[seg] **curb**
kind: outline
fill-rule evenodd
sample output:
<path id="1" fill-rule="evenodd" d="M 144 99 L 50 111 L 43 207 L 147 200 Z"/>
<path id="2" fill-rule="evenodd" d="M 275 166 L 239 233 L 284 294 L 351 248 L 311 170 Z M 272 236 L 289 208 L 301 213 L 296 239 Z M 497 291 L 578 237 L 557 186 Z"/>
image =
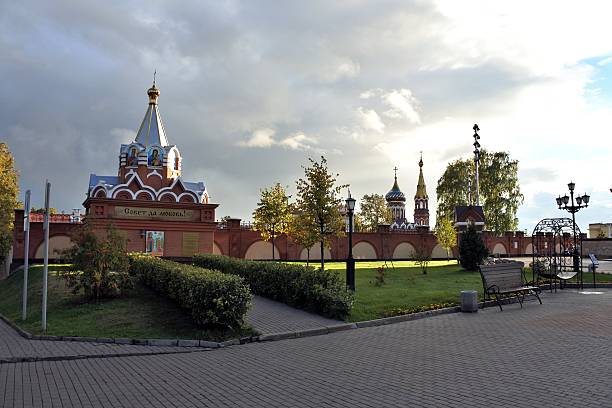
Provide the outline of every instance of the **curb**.
<path id="1" fill-rule="evenodd" d="M 126 345 L 154 346 L 161 347 L 184 347 L 209 349 L 226 347 L 241 343 L 239 339 L 233 339 L 222 342 L 215 342 L 202 340 L 192 339 L 187 340 L 183 339 L 148 339 L 126 338 L 91 337 L 69 336 L 34 335 L 24 330 L 11 320 L 0 313 L 0 320 L 2 320 L 21 336 L 29 340 L 64 341 L 83 342 L 109 344 Z M 132 355 L 133 354 L 118 354 L 122 356 Z M 141 355 L 142 353 L 136 353 L 133 355 Z M 6 359 L 0 359 L 3 363 Z M 153 353 L 144 353 L 148 355 Z M 23 361 L 31 361 L 27 359 Z M 85 358 L 83 356 L 78 357 Z"/>

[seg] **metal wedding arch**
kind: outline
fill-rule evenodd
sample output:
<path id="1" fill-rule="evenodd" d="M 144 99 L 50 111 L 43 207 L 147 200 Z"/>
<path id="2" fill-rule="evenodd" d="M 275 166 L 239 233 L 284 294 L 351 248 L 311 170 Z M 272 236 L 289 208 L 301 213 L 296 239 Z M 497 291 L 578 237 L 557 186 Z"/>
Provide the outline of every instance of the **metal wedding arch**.
<path id="1" fill-rule="evenodd" d="M 577 276 L 578 283 L 582 284 L 582 237 L 578 225 L 575 226 L 571 218 L 545 218 L 540 221 L 533 230 L 532 237 L 533 254 L 532 273 L 533 279 L 535 282 L 536 274 L 549 280 L 551 291 L 554 280 L 556 290 L 556 281 L 564 282 Z M 574 249 L 578 249 L 579 259 L 579 272 L 575 270 L 573 263 L 573 257 Z M 577 248 L 574 248 L 574 242 L 577 242 Z M 576 235 L 576 240 L 574 240 L 574 232 Z"/>

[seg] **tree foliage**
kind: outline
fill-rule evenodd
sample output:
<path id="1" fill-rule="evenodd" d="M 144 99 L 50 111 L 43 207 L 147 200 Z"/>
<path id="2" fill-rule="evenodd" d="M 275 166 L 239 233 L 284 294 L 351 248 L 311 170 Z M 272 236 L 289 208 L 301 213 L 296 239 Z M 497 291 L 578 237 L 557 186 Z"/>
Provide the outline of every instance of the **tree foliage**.
<path id="1" fill-rule="evenodd" d="M 518 226 L 516 215 L 519 206 L 523 201 L 518 180 L 518 161 L 510 159 L 509 154 L 505 152 L 494 152 L 490 153 L 483 149 L 481 153 L 479 165 L 479 195 L 485 218 L 486 228 L 496 233 L 515 230 Z M 438 203 L 437 212 L 437 219 L 452 219 L 455 206 L 468 204 L 468 179 L 474 175 L 474 163 L 472 158 L 463 160 L 457 160 L 448 164 L 445 172 L 439 180 L 436 191 Z M 474 184 L 471 191 L 475 192 Z"/>
<path id="2" fill-rule="evenodd" d="M 448 218 L 441 218 L 443 219 L 438 219 L 436 224 L 435 235 L 439 244 L 446 249 L 447 253 L 447 257 L 449 257 L 451 249 L 457 245 L 457 234 L 452 221 Z"/>
<path id="3" fill-rule="evenodd" d="M 43 207 L 40 208 L 32 207 L 30 212 L 36 214 L 44 214 L 45 212 L 45 208 Z M 58 212 L 56 208 L 50 207 L 49 209 L 49 213 L 50 215 L 54 215 L 58 214 Z"/>
<path id="4" fill-rule="evenodd" d="M 83 290 L 86 296 L 97 300 L 102 298 L 115 296 L 132 287 L 132 281 L 128 273 L 129 265 L 129 259 L 126 253 L 127 239 L 115 229 L 109 226 L 105 238 L 101 239 L 88 227 L 84 225 L 76 230 L 72 237 L 75 244 L 63 253 L 72 263 L 70 270 L 63 276 L 74 293 Z"/>
<path id="5" fill-rule="evenodd" d="M 473 225 L 469 225 L 466 231 L 462 233 L 459 246 L 460 259 L 460 263 L 463 268 L 470 271 L 476 271 L 481 263 L 488 255 L 488 251 L 482 240 L 480 235 L 476 230 Z"/>
<path id="6" fill-rule="evenodd" d="M 356 214 L 355 223 L 356 227 L 359 226 L 358 232 L 359 231 L 375 232 L 380 224 L 390 224 L 392 221 L 392 214 L 390 209 L 387 205 L 386 201 L 383 195 L 377 194 L 365 194 L 360 202 L 360 211 Z"/>
<path id="7" fill-rule="evenodd" d="M 293 214 L 288 227 L 288 235 L 292 238 L 293 242 L 307 250 L 307 265 L 309 265 L 310 259 L 310 250 L 318 241 L 319 235 L 315 232 L 319 230 L 316 222 L 312 217 L 307 214 L 301 212 L 297 209 L 293 209 Z"/>
<path id="8" fill-rule="evenodd" d="M 16 170 L 13 156 L 6 143 L 0 141 L 0 258 L 4 258 L 10 249 L 12 242 L 12 234 L 14 222 L 14 210 L 19 206 L 18 197 L 19 190 L 18 183 L 18 175 Z"/>
<path id="9" fill-rule="evenodd" d="M 286 193 L 285 189 L 279 182 L 272 186 L 261 191 L 260 200 L 257 207 L 253 213 L 254 222 L 253 227 L 260 232 L 264 240 L 268 241 L 272 240 L 272 259 L 275 259 L 275 250 L 274 239 L 279 235 L 288 231 L 288 227 L 292 217 L 288 201 L 289 197 Z"/>
<path id="10" fill-rule="evenodd" d="M 324 269 L 324 249 L 332 236 L 342 236 L 345 228 L 344 218 L 340 211 L 342 207 L 341 189 L 347 187 L 346 185 L 336 185 L 338 174 L 334 175 L 329 172 L 326 158 L 322 156 L 320 163 L 309 157 L 310 167 L 304 167 L 305 177 L 300 179 L 296 183 L 298 193 L 296 203 L 297 214 L 303 214 L 309 222 L 304 223 L 304 227 L 309 229 L 308 233 L 314 235 L 320 243 L 320 250 L 321 268 Z"/>

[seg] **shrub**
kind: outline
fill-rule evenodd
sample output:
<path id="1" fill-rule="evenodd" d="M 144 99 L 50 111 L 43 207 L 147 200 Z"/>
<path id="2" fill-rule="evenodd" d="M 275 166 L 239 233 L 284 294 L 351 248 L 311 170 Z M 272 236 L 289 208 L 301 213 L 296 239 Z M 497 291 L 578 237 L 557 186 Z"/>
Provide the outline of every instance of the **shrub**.
<path id="1" fill-rule="evenodd" d="M 461 266 L 467 270 L 472 271 L 477 271 L 479 265 L 488 255 L 488 251 L 482 240 L 480 235 L 471 224 L 465 232 L 461 234 L 459 249 Z"/>
<path id="2" fill-rule="evenodd" d="M 144 284 L 175 301 L 183 308 L 189 311 L 197 324 L 203 326 L 217 325 L 235 328 L 240 326 L 247 311 L 251 300 L 251 293 L 241 277 L 229 275 L 223 273 L 165 260 L 142 254 L 131 254 L 130 259 L 130 272 L 140 278 Z"/>
<path id="3" fill-rule="evenodd" d="M 128 273 L 129 262 L 126 253 L 126 238 L 113 228 L 108 227 L 105 239 L 100 239 L 88 226 L 83 226 L 75 230 L 72 239 L 75 243 L 72 247 L 63 252 L 63 256 L 67 257 L 73 264 L 63 276 L 74 294 L 83 289 L 86 296 L 97 300 L 101 298 L 116 296 L 128 289 L 133 287 L 133 283 Z"/>
<path id="4" fill-rule="evenodd" d="M 194 265 L 243 277 L 250 287 L 253 293 L 302 309 L 308 310 L 318 314 L 332 318 L 345 319 L 348 315 L 352 306 L 353 298 L 351 293 L 347 292 L 344 284 L 336 273 L 332 271 L 324 271 L 307 266 L 292 264 L 245 260 L 223 256 L 206 254 L 194 256 Z"/>

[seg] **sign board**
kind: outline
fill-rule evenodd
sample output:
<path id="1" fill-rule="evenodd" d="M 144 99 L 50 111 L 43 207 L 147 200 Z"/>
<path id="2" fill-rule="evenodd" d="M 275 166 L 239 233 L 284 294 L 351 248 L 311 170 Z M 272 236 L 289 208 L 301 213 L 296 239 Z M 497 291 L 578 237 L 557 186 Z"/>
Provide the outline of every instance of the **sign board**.
<path id="1" fill-rule="evenodd" d="M 173 209 L 155 208 L 129 207 L 117 206 L 115 209 L 115 216 L 119 218 L 153 219 L 152 218 L 167 220 L 174 220 L 178 221 L 185 220 L 192 220 L 194 217 L 194 211 L 185 209 Z"/>
<path id="2" fill-rule="evenodd" d="M 588 255 L 593 265 L 598 266 L 599 266 L 599 262 L 598 260 L 594 254 L 589 253 Z"/>
<path id="3" fill-rule="evenodd" d="M 164 231 L 146 231 L 146 249 L 145 247 L 146 252 L 155 256 L 164 256 Z"/>
<path id="4" fill-rule="evenodd" d="M 197 232 L 183 232 L 182 237 L 182 256 L 190 257 L 199 252 L 199 238 L 200 234 Z"/>

